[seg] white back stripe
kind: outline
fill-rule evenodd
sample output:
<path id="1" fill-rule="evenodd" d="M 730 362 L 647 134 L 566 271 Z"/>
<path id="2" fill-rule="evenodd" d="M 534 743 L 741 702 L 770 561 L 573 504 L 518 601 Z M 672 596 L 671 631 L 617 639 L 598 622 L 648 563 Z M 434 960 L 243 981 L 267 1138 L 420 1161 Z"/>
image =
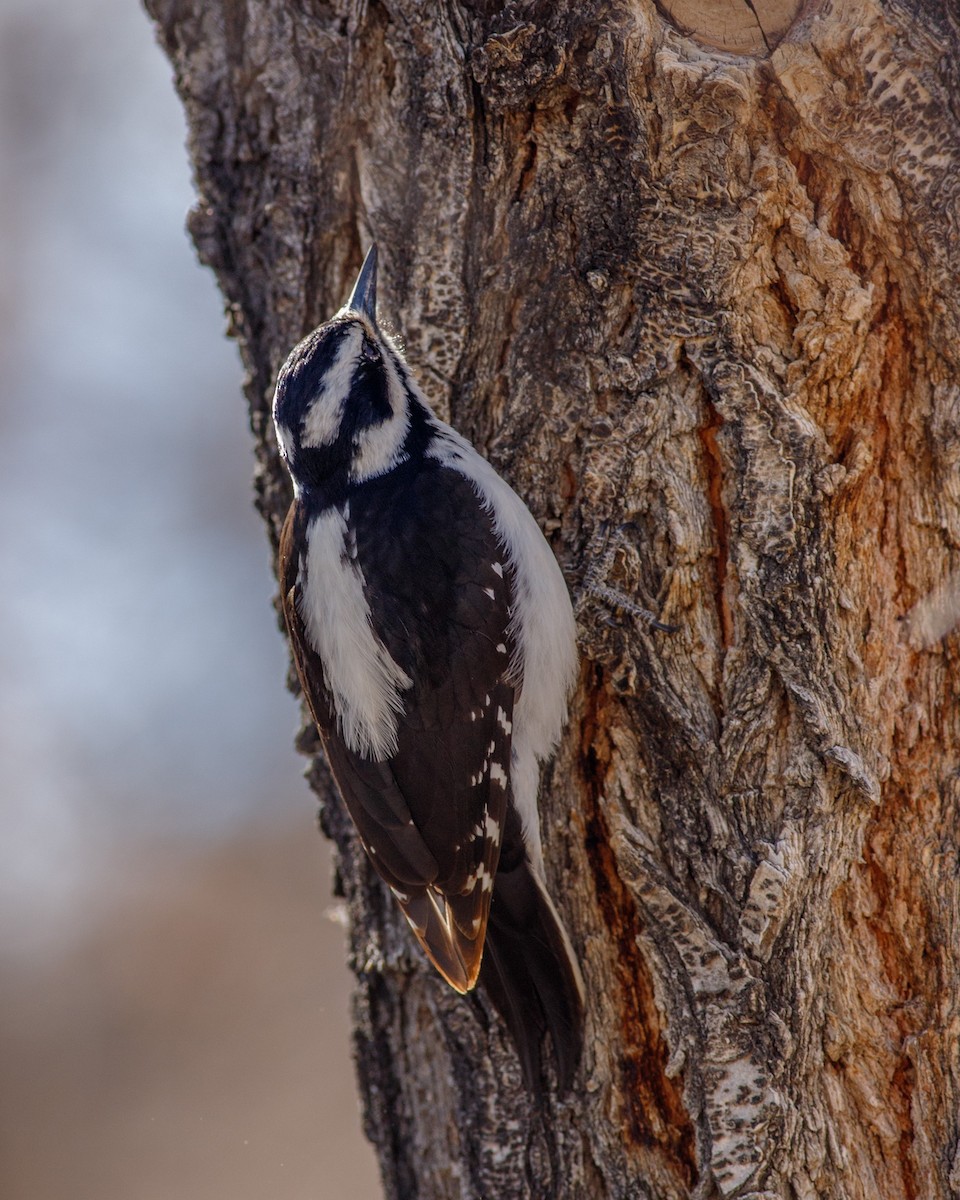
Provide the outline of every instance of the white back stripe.
<path id="1" fill-rule="evenodd" d="M 439 437 L 428 453 L 472 482 L 479 497 L 493 517 L 496 532 L 504 546 L 513 571 L 518 595 L 514 599 L 511 629 L 518 647 L 517 674 L 522 674 L 523 688 L 514 713 L 515 728 L 529 739 L 538 759 L 545 759 L 555 747 L 566 716 L 567 701 L 577 674 L 576 630 L 569 593 L 555 557 L 533 517 L 520 498 L 466 440 L 434 417 L 432 422 Z"/>
<path id="2" fill-rule="evenodd" d="M 417 396 L 429 414 L 436 439 L 428 453 L 472 482 L 481 502 L 491 514 L 497 536 L 504 548 L 515 586 L 511 618 L 511 633 L 515 640 L 516 656 L 510 671 L 518 681 L 522 679 L 522 689 L 513 711 L 513 752 L 512 787 L 514 799 L 522 824 L 525 844 L 535 868 L 542 872 L 537 796 L 539 781 L 539 763 L 549 757 L 556 745 L 566 718 L 568 698 L 576 680 L 578 662 L 575 621 L 567 587 L 555 557 L 527 506 L 470 443 L 433 415 L 425 400 Z"/>
<path id="3" fill-rule="evenodd" d="M 382 762 L 397 752 L 397 718 L 404 708 L 401 692 L 413 685 L 411 680 L 395 661 L 374 631 L 359 564 L 348 557 L 346 521 L 342 510 L 332 509 L 311 520 L 306 532 L 305 577 L 302 581 L 300 613 L 309 643 L 321 658 L 326 685 L 330 690 L 341 734 L 350 749 L 368 759 Z"/>

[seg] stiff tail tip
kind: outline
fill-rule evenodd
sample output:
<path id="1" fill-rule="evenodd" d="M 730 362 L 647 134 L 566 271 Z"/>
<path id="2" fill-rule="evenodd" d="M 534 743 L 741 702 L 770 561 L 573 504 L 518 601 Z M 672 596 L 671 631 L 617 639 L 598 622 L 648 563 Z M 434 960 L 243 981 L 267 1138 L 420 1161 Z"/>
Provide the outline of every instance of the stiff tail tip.
<path id="1" fill-rule="evenodd" d="M 561 920 L 541 880 L 525 860 L 512 870 L 497 873 L 479 980 L 507 1026 L 516 1047 L 527 1089 L 538 1099 L 543 1095 L 542 1039 L 549 1032 L 559 1094 L 570 1090 L 583 1048 L 584 988 L 579 964 Z"/>

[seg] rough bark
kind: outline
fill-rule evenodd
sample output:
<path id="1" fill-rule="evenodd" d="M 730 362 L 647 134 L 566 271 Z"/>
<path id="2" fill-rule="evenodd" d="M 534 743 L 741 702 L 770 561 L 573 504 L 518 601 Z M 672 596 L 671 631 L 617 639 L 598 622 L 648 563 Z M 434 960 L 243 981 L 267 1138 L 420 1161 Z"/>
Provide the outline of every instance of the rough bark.
<path id="1" fill-rule="evenodd" d="M 733 2 L 700 6 L 642 0 L 564 2 L 148 0 L 187 112 L 199 198 L 189 223 L 201 257 L 216 270 L 249 373 L 247 391 L 257 448 L 257 499 L 275 542 L 289 494 L 268 419 L 273 376 L 291 344 L 340 303 L 369 237 L 381 245 L 381 300 L 432 403 L 486 453 L 541 518 L 580 604 L 582 682 L 565 742 L 542 787 L 548 875 L 582 959 L 590 1000 L 587 1048 L 576 1092 L 538 1115 L 522 1090 L 512 1050 L 486 1003 L 447 990 L 416 951 L 389 896 L 370 873 L 318 762 L 313 769 L 351 913 L 359 1073 L 367 1123 L 390 1197 L 944 1197 L 960 1194 L 960 934 L 958 653 L 951 574 L 960 566 L 960 230 L 960 20 L 932 0 L 752 4 L 762 35 L 738 58 L 724 49 Z M 599 582 L 621 590 L 680 629 L 664 637 L 588 591 Z"/>

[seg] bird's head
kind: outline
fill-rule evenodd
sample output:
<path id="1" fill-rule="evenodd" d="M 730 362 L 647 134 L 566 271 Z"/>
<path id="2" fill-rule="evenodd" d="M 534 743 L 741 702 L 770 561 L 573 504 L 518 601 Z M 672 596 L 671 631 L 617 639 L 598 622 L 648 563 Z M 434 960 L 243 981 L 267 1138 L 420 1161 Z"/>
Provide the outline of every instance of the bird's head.
<path id="1" fill-rule="evenodd" d="M 373 245 L 367 255 L 348 301 L 333 318 L 316 329 L 293 348 L 279 373 L 273 410 L 279 446 L 298 493 L 314 492 L 335 500 L 348 486 L 382 474 L 403 461 L 411 417 L 412 389 L 407 368 L 394 342 L 378 328 L 376 316 L 377 248 Z"/>

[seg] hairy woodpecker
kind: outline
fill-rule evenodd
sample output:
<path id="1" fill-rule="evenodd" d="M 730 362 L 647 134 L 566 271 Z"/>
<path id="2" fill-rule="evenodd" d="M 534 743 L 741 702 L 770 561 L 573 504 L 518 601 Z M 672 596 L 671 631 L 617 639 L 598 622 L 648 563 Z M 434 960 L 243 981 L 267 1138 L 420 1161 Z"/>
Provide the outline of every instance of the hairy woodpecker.
<path id="1" fill-rule="evenodd" d="M 549 1030 L 559 1085 L 569 1087 L 582 1044 L 583 987 L 576 956 L 544 884 L 537 799 L 540 763 L 554 752 L 577 669 L 574 619 L 563 575 L 537 524 L 521 500 L 467 441 L 434 415 L 393 339 L 380 330 L 376 317 L 377 249 L 371 247 L 345 307 L 294 347 L 278 375 L 273 411 L 279 446 L 293 481 L 294 497 L 280 540 L 281 598 L 297 671 L 338 786 L 372 864 L 391 889 L 429 959 L 452 988 L 465 994 L 480 980 L 513 1035 L 528 1087 L 540 1092 L 542 1037 Z"/>

